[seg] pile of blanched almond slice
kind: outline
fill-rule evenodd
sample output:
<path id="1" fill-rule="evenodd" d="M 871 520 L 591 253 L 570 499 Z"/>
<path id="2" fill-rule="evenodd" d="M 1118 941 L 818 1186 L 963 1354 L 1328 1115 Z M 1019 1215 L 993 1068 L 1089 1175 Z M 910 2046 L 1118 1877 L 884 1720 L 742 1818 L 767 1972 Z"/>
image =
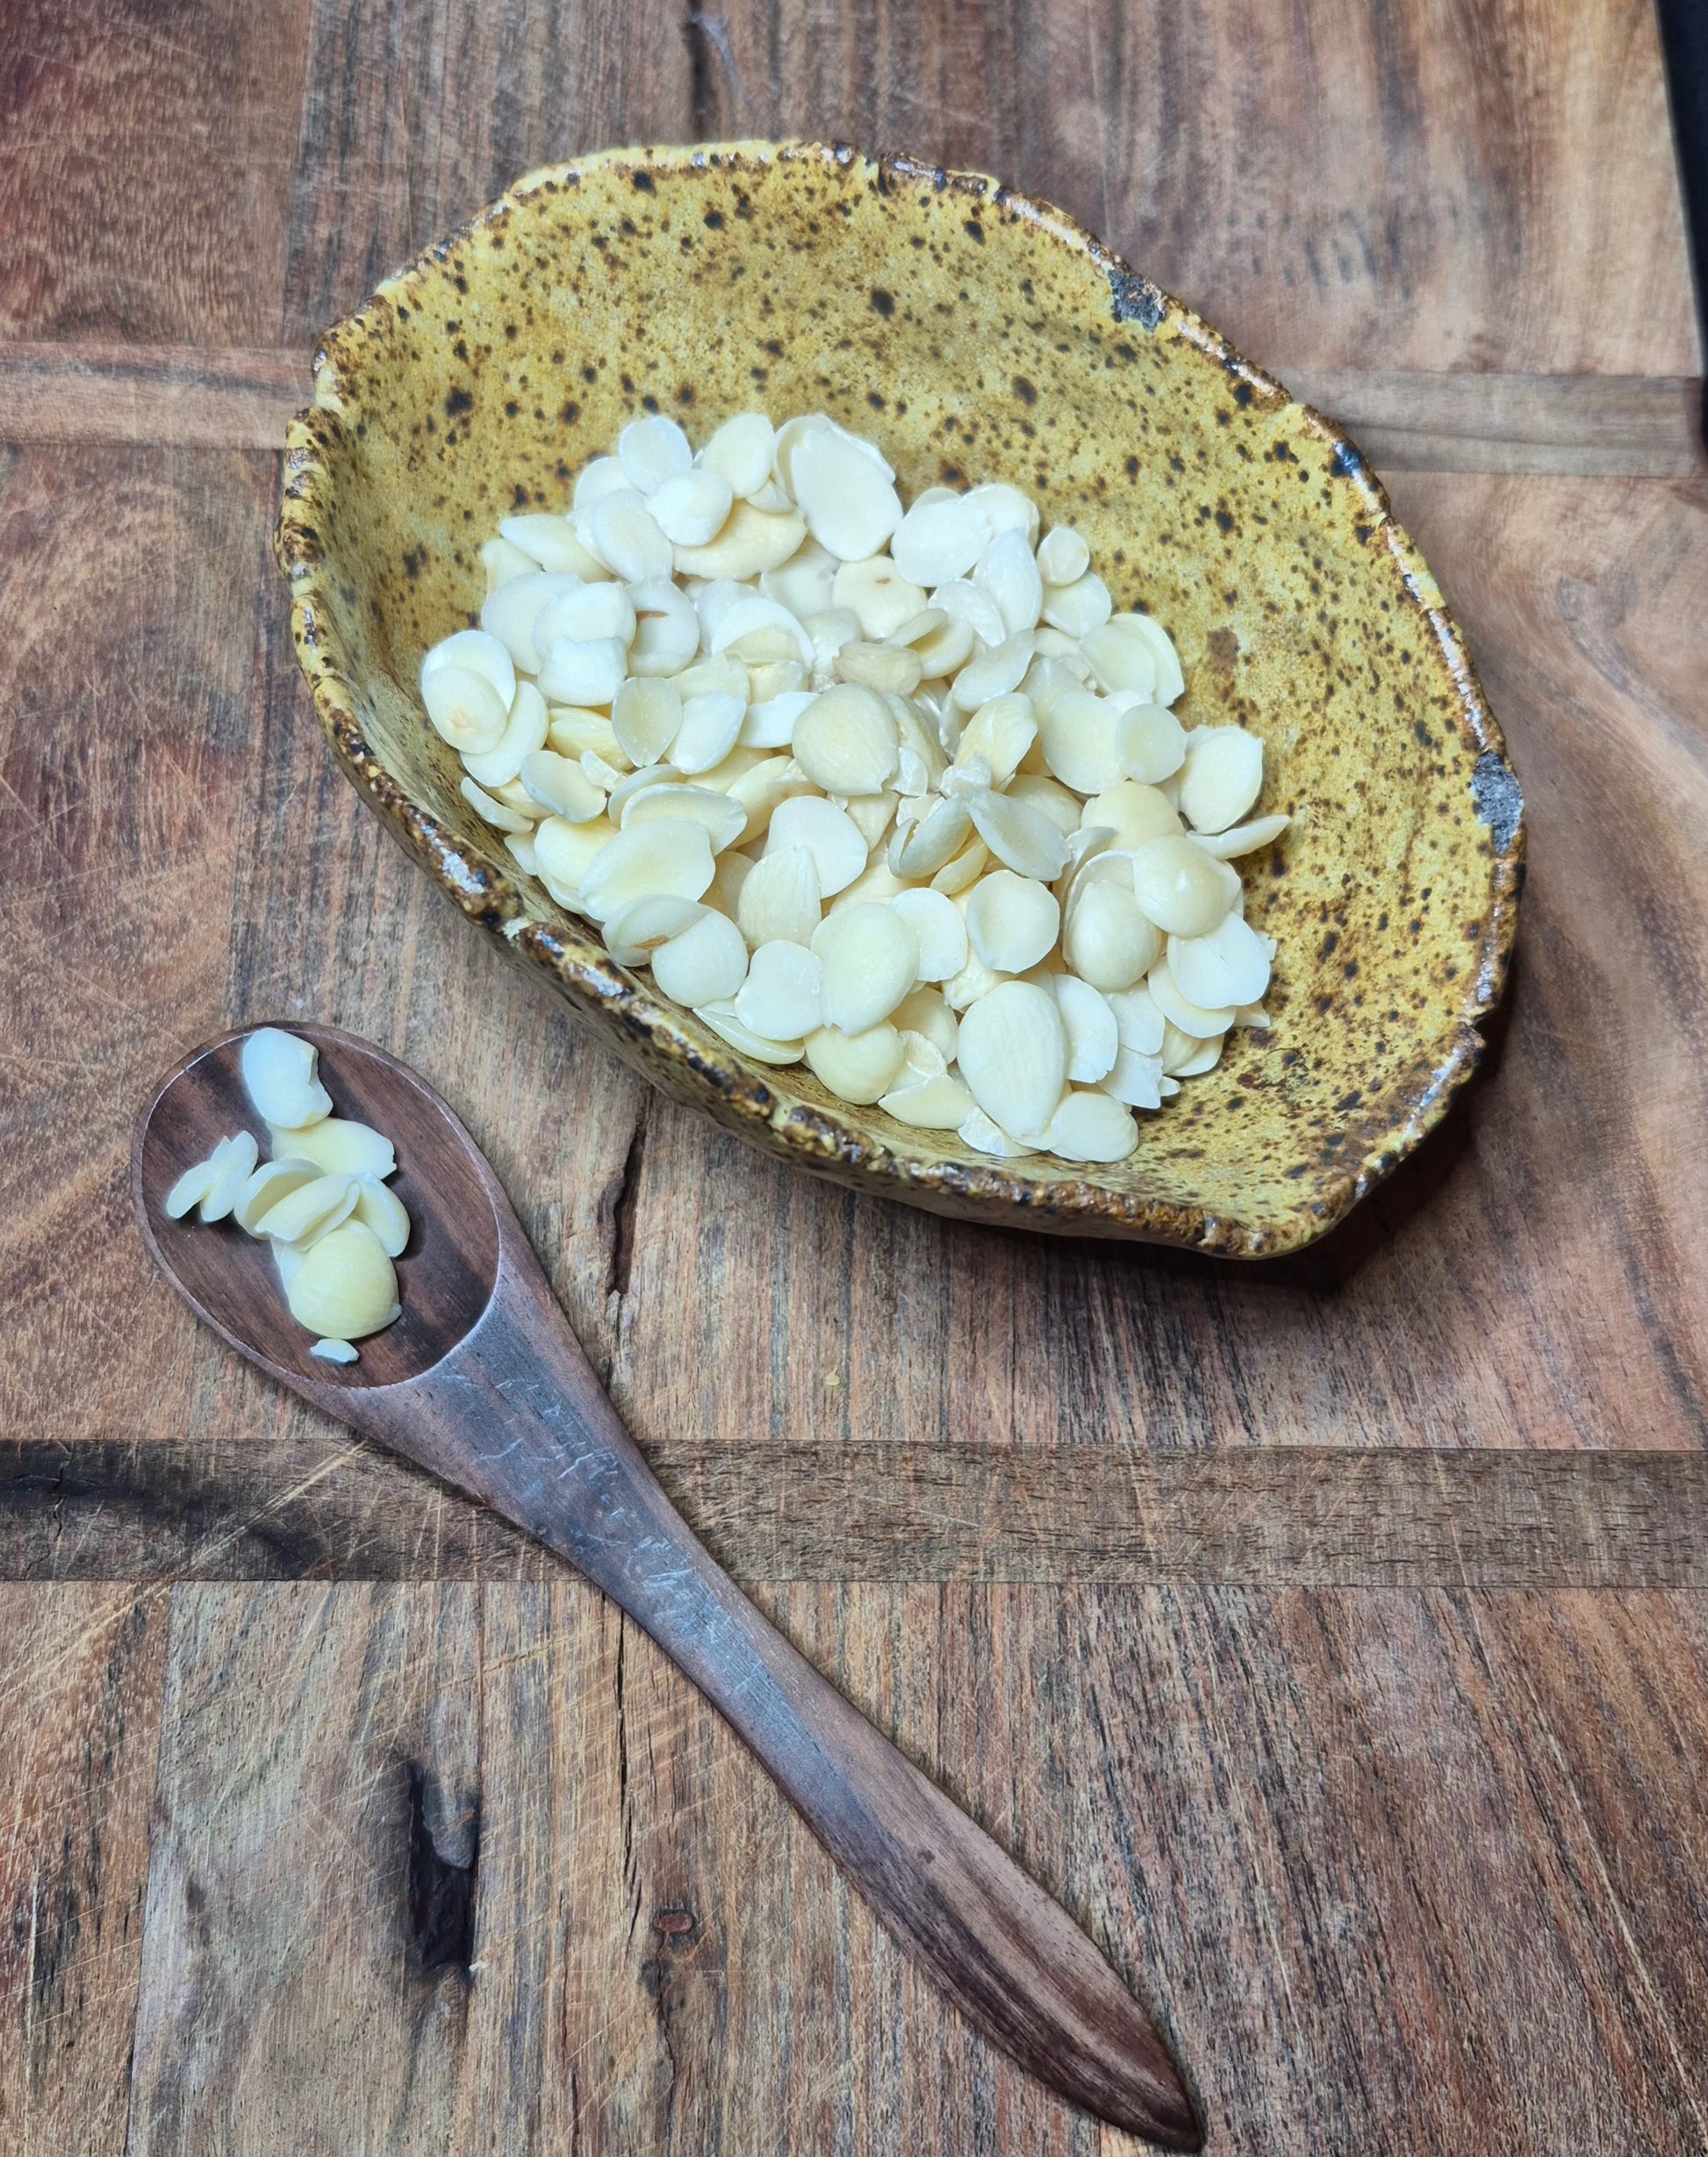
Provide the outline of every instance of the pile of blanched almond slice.
<path id="1" fill-rule="evenodd" d="M 291 1316 L 318 1338 L 309 1354 L 321 1360 L 348 1364 L 359 1359 L 354 1341 L 384 1329 L 402 1315 L 393 1262 L 404 1250 L 411 1233 L 408 1212 L 385 1183 L 398 1168 L 391 1142 L 369 1125 L 334 1116 L 332 1098 L 318 1076 L 318 1053 L 312 1042 L 278 1028 L 258 1028 L 244 1038 L 239 1065 L 251 1103 L 269 1130 L 274 1155 L 262 1162 L 255 1135 L 244 1130 L 223 1138 L 206 1159 L 185 1170 L 169 1192 L 162 1209 L 169 1219 L 179 1219 L 194 1209 L 203 1224 L 231 1218 L 248 1236 L 268 1241 Z"/>
<path id="2" fill-rule="evenodd" d="M 641 417 L 579 475 L 568 513 L 513 515 L 482 550 L 490 587 L 479 619 L 427 652 L 420 688 L 430 722 L 463 760 L 463 794 L 557 902 L 597 924 L 607 950 L 750 1058 L 780 1066 L 804 1060 L 830 1092 L 1002 1157 L 1043 1150 L 1070 1161 L 1117 1161 L 1138 1144 L 1136 1118 L 1216 1064 L 1230 1028 L 1260 1023 L 1274 944 L 1246 925 L 1238 858 L 1274 843 L 1288 819 L 1251 816 L 1263 785 L 1262 743 L 1237 725 L 1184 729 L 1170 709 L 1185 686 L 1168 633 L 1145 615 L 1118 614 L 1079 533 L 1062 525 L 1040 536 L 1037 507 L 1008 484 L 928 489 L 905 508 L 882 452 L 819 414 L 772 423 L 755 412 L 725 421 L 699 451 L 669 417 Z"/>

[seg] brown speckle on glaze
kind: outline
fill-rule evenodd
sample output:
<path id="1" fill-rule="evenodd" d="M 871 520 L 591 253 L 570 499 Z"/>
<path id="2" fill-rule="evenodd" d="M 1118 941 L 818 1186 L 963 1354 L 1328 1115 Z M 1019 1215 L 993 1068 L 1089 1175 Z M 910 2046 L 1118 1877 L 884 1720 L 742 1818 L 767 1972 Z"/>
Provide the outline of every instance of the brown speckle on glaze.
<path id="1" fill-rule="evenodd" d="M 1482 1054 L 1480 1025 L 1503 987 L 1522 879 L 1522 802 L 1502 738 L 1435 582 L 1353 444 L 1063 215 L 973 176 L 814 144 L 619 150 L 530 176 L 329 334 L 316 363 L 314 405 L 291 427 L 277 537 L 299 658 L 332 745 L 361 793 L 458 904 L 567 997 L 617 1052 L 669 1092 L 773 1153 L 843 1183 L 947 1213 L 1073 1233 L 1141 1238 L 1238 1256 L 1272 1255 L 1318 1237 L 1423 1140 Z M 1182 654 L 1186 723 L 1245 723 L 1266 740 L 1265 809 L 1288 808 L 1298 822 L 1248 874 L 1252 918 L 1281 940 L 1267 1031 L 1234 1033 L 1220 1065 L 1142 1126 L 1138 1152 L 1095 1175 L 1044 1159 L 1001 1163 L 831 1097 L 800 1068 L 759 1072 L 610 960 L 586 926 L 551 905 L 460 799 L 456 760 L 427 726 L 414 688 L 424 649 L 477 614 L 484 582 L 466 535 L 490 533 L 514 506 L 564 503 L 570 477 L 642 408 L 684 411 L 696 440 L 758 398 L 777 415 L 816 409 L 878 436 L 905 490 L 1012 478 L 1038 495 L 1044 521 L 1078 525 L 1121 607 L 1143 606 L 1169 625 Z"/>

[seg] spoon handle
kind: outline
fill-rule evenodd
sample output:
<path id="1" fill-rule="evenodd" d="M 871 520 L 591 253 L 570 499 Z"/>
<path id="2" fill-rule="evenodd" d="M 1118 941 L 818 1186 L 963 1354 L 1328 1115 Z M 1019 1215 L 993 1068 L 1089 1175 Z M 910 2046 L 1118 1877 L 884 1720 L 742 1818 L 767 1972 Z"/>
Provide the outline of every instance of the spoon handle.
<path id="1" fill-rule="evenodd" d="M 438 1366 L 406 1387 L 346 1391 L 339 1410 L 361 1428 L 486 1502 L 577 1566 L 635 1621 L 708 1698 L 756 1755 L 898 1942 L 921 1962 L 978 2028 L 1045 2083 L 1100 2117 L 1178 2149 L 1200 2147 L 1198 2123 L 1163 2043 L 1142 2009 L 1082 1931 L 995 1843 L 879 1734 L 747 1600 L 672 1508 L 592 1371 L 524 1240 L 509 1239 L 499 1287 L 482 1321 Z"/>

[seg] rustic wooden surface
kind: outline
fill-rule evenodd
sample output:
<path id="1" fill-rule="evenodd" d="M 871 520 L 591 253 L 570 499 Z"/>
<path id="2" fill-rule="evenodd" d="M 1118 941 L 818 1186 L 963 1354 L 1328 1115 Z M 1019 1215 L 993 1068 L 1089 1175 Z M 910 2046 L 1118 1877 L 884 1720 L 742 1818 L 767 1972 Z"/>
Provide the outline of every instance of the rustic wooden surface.
<path id="1" fill-rule="evenodd" d="M 677 1513 L 599 1383 L 507 1198 L 469 1132 L 410 1067 L 339 1029 L 302 1028 L 318 1053 L 317 1077 L 341 1112 L 393 1140 L 410 1230 L 397 1263 L 401 1318 L 364 1341 L 354 1363 L 334 1373 L 318 1364 L 283 1306 L 264 1249 L 167 1214 L 169 1194 L 248 1112 L 240 1032 L 191 1053 L 163 1082 L 140 1119 L 133 1154 L 133 1193 L 144 1244 L 195 1316 L 313 1409 L 502 1516 L 602 1592 L 725 1719 L 886 1931 L 980 2033 L 1066 2103 L 1171 2149 L 1200 2149 L 1202 2127 L 1153 2022 L 1079 1925 L 765 1620 Z"/>
<path id="2" fill-rule="evenodd" d="M 1224 2152 L 1700 2152 L 1708 2143 L 1708 975 L 1707 493 L 1691 426 L 1700 374 L 1654 31 L 1644 1 L 1410 0 L 1394 9 L 829 4 L 449 4 L 0 0 L 0 2148 L 23 2153 L 678 2152 L 1125 2152 L 997 2058 L 899 1957 L 721 1724 L 613 1610 L 536 1550 L 272 1390 L 184 1318 L 129 1228 L 125 1156 L 138 1103 L 178 1051 L 248 1017 L 320 1017 L 377 1039 L 444 1090 L 493 1157 L 598 1370 L 687 1515 L 800 1649 L 1069 1907 L 1161 2012 Z M 879 1207 L 789 1176 L 642 1092 L 427 891 L 333 772 L 297 681 L 268 550 L 278 432 L 323 323 L 527 165 L 610 141 L 786 130 L 976 164 L 1060 202 L 1361 434 L 1466 627 L 1527 789 L 1532 865 L 1513 995 L 1481 1082 L 1417 1161 L 1317 1251 L 1242 1273 L 1184 1257 L 1029 1241 Z"/>

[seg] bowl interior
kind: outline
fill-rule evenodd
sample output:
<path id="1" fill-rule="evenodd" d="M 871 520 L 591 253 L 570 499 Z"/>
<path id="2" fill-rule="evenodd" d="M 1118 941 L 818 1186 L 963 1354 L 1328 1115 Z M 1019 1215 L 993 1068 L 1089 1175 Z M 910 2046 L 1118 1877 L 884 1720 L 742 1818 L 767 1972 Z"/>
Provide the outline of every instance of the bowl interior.
<path id="1" fill-rule="evenodd" d="M 358 784 L 465 908 L 502 932 L 669 1089 L 805 1164 L 944 1209 L 1259 1255 L 1309 1240 L 1418 1140 L 1478 1056 L 1477 1022 L 1498 996 L 1513 928 L 1521 846 L 1518 796 L 1500 738 L 1434 584 L 1351 444 L 1059 215 L 980 180 L 816 148 L 746 145 L 719 151 L 618 152 L 530 177 L 473 226 L 386 285 L 327 340 L 313 408 L 293 428 L 280 535 L 300 652 L 334 744 Z M 698 442 L 729 413 L 759 405 L 777 417 L 818 409 L 880 442 L 904 490 L 1007 478 L 1083 532 L 1119 606 L 1152 612 L 1174 634 L 1186 674 L 1185 723 L 1241 723 L 1266 742 L 1264 811 L 1284 808 L 1296 821 L 1270 853 L 1245 861 L 1249 919 L 1280 939 L 1267 1032 L 1235 1032 L 1220 1066 L 1143 1124 L 1137 1154 L 1113 1169 L 984 1161 L 949 1134 L 915 1132 L 829 1096 L 805 1068 L 757 1069 L 606 959 L 593 935 L 532 885 L 457 794 L 460 766 L 427 724 L 413 688 L 424 649 L 476 615 L 484 590 L 479 546 L 514 509 L 563 507 L 575 472 L 643 407 L 674 413 Z"/>

